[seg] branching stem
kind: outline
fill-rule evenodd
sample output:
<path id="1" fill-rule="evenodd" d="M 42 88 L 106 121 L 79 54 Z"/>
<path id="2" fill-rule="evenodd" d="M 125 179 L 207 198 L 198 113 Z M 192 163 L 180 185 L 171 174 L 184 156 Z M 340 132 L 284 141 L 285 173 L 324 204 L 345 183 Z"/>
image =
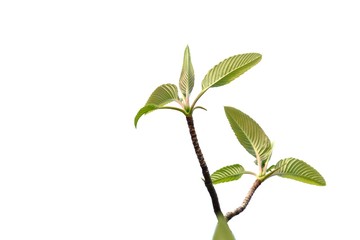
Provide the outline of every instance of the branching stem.
<path id="1" fill-rule="evenodd" d="M 221 214 L 222 214 L 221 210 L 220 205 L 216 191 L 211 180 L 211 178 L 207 165 L 200 147 L 198 141 L 192 116 L 190 115 L 191 116 L 186 116 L 186 118 L 190 134 L 194 149 L 198 159 L 202 172 L 204 178 L 204 182 L 207 189 L 211 198 L 214 212 L 216 215 Z"/>
<path id="2" fill-rule="evenodd" d="M 228 212 L 225 217 L 227 221 L 231 220 L 233 217 L 239 214 L 244 211 L 252 197 L 257 188 L 261 185 L 262 181 L 258 179 L 256 179 L 256 180 L 253 184 L 245 198 L 241 206 L 237 208 L 233 211 L 232 212 Z"/>

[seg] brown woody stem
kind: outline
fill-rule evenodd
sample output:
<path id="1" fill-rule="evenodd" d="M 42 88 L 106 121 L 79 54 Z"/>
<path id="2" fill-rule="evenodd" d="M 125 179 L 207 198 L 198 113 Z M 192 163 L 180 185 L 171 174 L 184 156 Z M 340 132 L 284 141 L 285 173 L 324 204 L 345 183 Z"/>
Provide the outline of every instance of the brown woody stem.
<path id="1" fill-rule="evenodd" d="M 228 212 L 225 217 L 227 221 L 231 220 L 233 217 L 239 214 L 244 211 L 252 197 L 257 188 L 261 185 L 262 181 L 258 179 L 256 179 L 256 180 L 253 184 L 245 198 L 241 206 L 237 208 L 233 211 L 232 212 Z"/>
<path id="2" fill-rule="evenodd" d="M 213 209 L 216 215 L 221 214 L 222 214 L 221 210 L 220 205 L 216 191 L 211 180 L 211 177 L 206 163 L 203 154 L 199 145 L 197 137 L 192 116 L 186 116 L 186 118 L 191 138 L 194 148 L 196 154 L 201 168 L 204 179 L 204 182 L 212 201 Z"/>

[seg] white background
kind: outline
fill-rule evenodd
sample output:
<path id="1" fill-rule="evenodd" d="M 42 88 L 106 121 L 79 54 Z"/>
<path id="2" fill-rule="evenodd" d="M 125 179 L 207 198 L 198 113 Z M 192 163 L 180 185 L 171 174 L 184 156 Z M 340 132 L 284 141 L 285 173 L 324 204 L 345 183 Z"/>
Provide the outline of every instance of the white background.
<path id="1" fill-rule="evenodd" d="M 196 110 L 194 117 L 200 143 L 211 172 L 227 164 L 240 163 L 250 170 L 256 171 L 253 160 L 240 146 L 230 128 L 223 112 L 223 105 L 231 105 L 247 113 L 257 121 L 275 144 L 273 163 L 284 157 L 296 157 L 304 160 L 321 172 L 327 181 L 327 187 L 318 187 L 280 178 L 271 178 L 260 187 L 244 213 L 230 221 L 230 225 L 237 239 L 358 239 L 359 196 L 358 192 L 359 156 L 359 46 L 358 25 L 360 19 L 355 1 L 183 1 L 0 1 L 0 240 L 23 239 L 211 239 L 216 221 L 187 130 L 185 118 L 175 111 L 158 111 L 140 118 L 138 129 L 133 126 L 133 118 L 155 88 L 161 83 L 178 83 L 185 46 L 189 44 L 196 76 L 194 95 L 200 91 L 201 80 L 208 70 L 223 59 L 239 53 L 258 52 L 264 56 L 258 65 L 229 85 L 209 90 L 198 103 L 209 111 Z M 254 179 L 245 175 L 241 181 L 216 186 L 224 213 L 239 206 Z"/>

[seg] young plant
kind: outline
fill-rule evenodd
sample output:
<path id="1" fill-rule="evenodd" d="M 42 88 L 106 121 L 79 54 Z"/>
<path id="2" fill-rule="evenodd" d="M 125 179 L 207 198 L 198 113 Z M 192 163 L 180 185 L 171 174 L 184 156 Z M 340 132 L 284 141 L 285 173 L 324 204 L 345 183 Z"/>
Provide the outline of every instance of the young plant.
<path id="1" fill-rule="evenodd" d="M 258 169 L 257 173 L 245 170 L 240 164 L 236 164 L 224 167 L 216 171 L 211 176 L 199 144 L 195 128 L 193 117 L 193 113 L 195 109 L 206 109 L 197 105 L 198 100 L 211 88 L 225 85 L 231 82 L 261 61 L 262 56 L 257 53 L 250 53 L 235 55 L 224 60 L 212 68 L 206 75 L 202 81 L 202 89 L 191 104 L 190 97 L 194 84 L 195 77 L 191 59 L 189 47 L 187 46 L 185 50 L 182 68 L 179 83 L 179 88 L 175 85 L 170 83 L 162 85 L 155 89 L 144 106 L 137 113 L 134 120 L 135 128 L 139 120 L 143 115 L 158 109 L 168 109 L 178 111 L 185 115 L 189 130 L 190 135 L 197 158 L 202 171 L 204 183 L 210 195 L 214 212 L 218 220 L 213 239 L 216 240 L 226 240 L 235 239 L 227 223 L 231 219 L 245 210 L 254 193 L 261 183 L 273 176 L 278 176 L 291 179 L 310 184 L 321 186 L 325 186 L 326 182 L 319 172 L 303 161 L 295 158 L 287 158 L 279 160 L 276 164 L 269 167 L 269 162 L 272 154 L 273 144 L 262 129 L 251 117 L 237 109 L 229 106 L 224 107 L 225 113 L 232 129 L 241 145 L 245 148 L 247 152 L 253 156 Z M 220 205 L 214 185 L 219 183 L 223 183 L 240 179 L 243 174 L 250 174 L 255 176 L 255 180 L 244 200 L 240 206 L 224 215 L 221 209 Z M 178 103 L 178 107 L 167 105 L 172 102 Z"/>

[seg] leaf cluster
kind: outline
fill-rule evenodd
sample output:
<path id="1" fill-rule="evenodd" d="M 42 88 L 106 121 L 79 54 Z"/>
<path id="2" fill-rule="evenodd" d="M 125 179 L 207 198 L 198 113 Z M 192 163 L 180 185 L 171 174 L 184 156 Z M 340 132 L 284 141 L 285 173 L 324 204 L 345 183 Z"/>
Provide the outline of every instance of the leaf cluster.
<path id="1" fill-rule="evenodd" d="M 207 73 L 202 81 L 202 89 L 191 105 L 190 102 L 190 96 L 193 89 L 195 78 L 194 70 L 192 65 L 189 47 L 187 46 L 184 53 L 183 65 L 182 68 L 179 81 L 180 97 L 178 88 L 176 85 L 169 83 L 161 85 L 154 90 L 150 96 L 144 107 L 141 108 L 136 115 L 134 120 L 135 128 L 139 120 L 143 115 L 158 109 L 170 109 L 179 111 L 187 116 L 191 116 L 194 110 L 198 108 L 203 109 L 203 107 L 195 105 L 208 89 L 228 84 L 254 66 L 261 60 L 262 56 L 257 53 L 249 53 L 236 55 L 226 59 L 215 66 Z M 176 102 L 180 107 L 175 107 L 167 105 L 172 102 Z"/>
<path id="2" fill-rule="evenodd" d="M 237 109 L 230 107 L 225 107 L 225 112 L 230 125 L 240 144 L 244 147 L 246 151 L 256 159 L 255 162 L 259 169 L 258 174 L 250 171 L 246 171 L 240 164 L 236 164 L 224 167 L 216 171 L 211 175 L 212 181 L 215 184 L 232 181 L 240 179 L 243 174 L 251 174 L 256 176 L 259 180 L 264 181 L 272 176 L 278 176 L 295 180 L 305 183 L 321 186 L 325 186 L 326 184 L 325 180 L 318 171 L 303 161 L 292 157 L 279 160 L 275 165 L 268 167 L 268 165 L 272 155 L 273 145 L 268 137 L 263 130 L 251 117 Z"/>
<path id="3" fill-rule="evenodd" d="M 211 180 L 212 184 L 216 184 L 239 180 L 245 174 L 254 175 L 258 180 L 262 182 L 273 176 L 277 176 L 319 186 L 326 186 L 325 180 L 318 171 L 300 159 L 290 157 L 279 160 L 276 164 L 269 166 L 270 161 L 273 149 L 273 144 L 260 126 L 249 116 L 243 112 L 235 108 L 226 105 L 224 109 L 227 119 L 238 141 L 251 156 L 258 168 L 258 172 L 247 171 L 243 166 L 238 163 L 223 167 L 211 174 Z M 197 105 L 198 100 L 211 88 L 222 86 L 230 83 L 258 63 L 262 58 L 261 54 L 253 53 L 240 54 L 227 58 L 216 65 L 206 74 L 201 83 L 202 89 L 190 104 L 190 96 L 194 87 L 195 77 L 194 71 L 191 59 L 189 47 L 187 46 L 184 53 L 183 64 L 180 75 L 178 87 L 174 84 L 169 83 L 161 85 L 154 90 L 145 104 L 137 113 L 134 120 L 135 128 L 142 116 L 158 109 L 169 109 L 178 111 L 182 113 L 186 116 L 192 116 L 194 110 L 198 108 L 206 109 Z M 217 214 L 218 221 L 213 240 L 227 239 L 235 239 L 233 236 L 225 218 L 222 214 Z M 178 103 L 177 107 L 167 105 L 173 102 Z"/>

